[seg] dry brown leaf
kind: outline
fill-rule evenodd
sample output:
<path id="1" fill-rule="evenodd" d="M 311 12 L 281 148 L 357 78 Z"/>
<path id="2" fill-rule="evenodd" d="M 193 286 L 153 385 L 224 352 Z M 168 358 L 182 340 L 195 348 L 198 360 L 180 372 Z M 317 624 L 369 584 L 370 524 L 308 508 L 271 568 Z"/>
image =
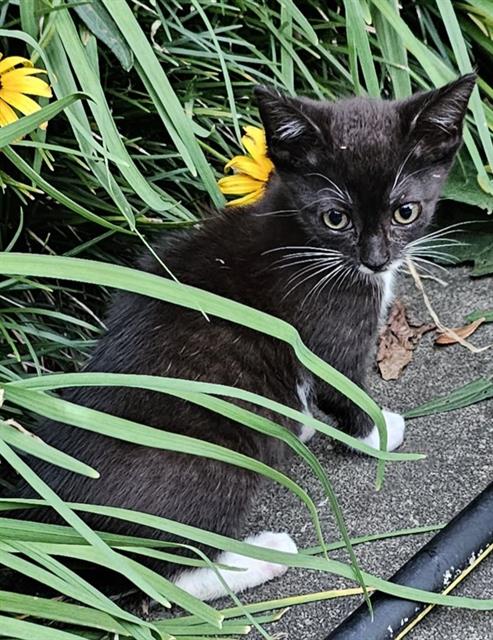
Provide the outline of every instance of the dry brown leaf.
<path id="1" fill-rule="evenodd" d="M 459 328 L 452 328 L 448 331 L 441 332 L 439 336 L 435 340 L 435 344 L 444 345 L 456 344 L 458 342 L 457 337 L 465 339 L 472 335 L 485 320 L 484 316 L 474 321 L 469 324 Z"/>
<path id="2" fill-rule="evenodd" d="M 427 324 L 413 325 L 409 323 L 404 305 L 400 300 L 396 300 L 392 309 L 385 327 L 381 330 L 377 354 L 377 362 L 380 373 L 384 380 L 397 379 L 412 359 L 414 350 L 424 333 L 435 329 L 435 324 Z"/>

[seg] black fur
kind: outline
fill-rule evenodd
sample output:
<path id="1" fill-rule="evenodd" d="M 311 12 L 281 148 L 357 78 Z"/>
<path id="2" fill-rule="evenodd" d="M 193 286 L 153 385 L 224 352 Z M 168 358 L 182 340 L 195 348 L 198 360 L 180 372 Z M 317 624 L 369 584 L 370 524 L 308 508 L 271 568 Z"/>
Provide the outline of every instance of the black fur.
<path id="1" fill-rule="evenodd" d="M 423 234 L 431 219 L 442 186 L 461 139 L 462 121 L 475 78 L 467 75 L 444 88 L 399 102 L 355 98 L 332 103 L 285 97 L 268 88 L 257 88 L 256 95 L 275 169 L 264 198 L 253 206 L 223 211 L 193 231 L 166 237 L 156 250 L 179 281 L 209 290 L 292 322 L 310 349 L 362 386 L 379 323 L 382 291 L 380 275 L 369 271 L 389 270 L 405 253 L 406 244 Z M 290 348 L 274 339 L 211 316 L 207 321 L 201 313 L 133 294 L 123 293 L 116 295 L 107 319 L 108 331 L 97 346 L 85 371 L 127 372 L 186 378 L 238 386 L 300 409 L 297 385 L 313 379 L 301 368 Z M 34 468 L 64 500 L 114 505 L 149 512 L 230 536 L 237 536 L 260 481 L 255 474 L 219 462 L 134 445 L 57 423 L 43 422 L 37 433 L 46 441 L 98 469 L 102 476 L 97 482 L 33 460 Z M 130 388 L 83 388 L 65 393 L 64 398 L 118 416 L 219 444 L 271 464 L 277 464 L 284 453 L 279 443 L 206 410 L 168 396 Z M 343 278 L 328 280 L 328 285 L 309 295 L 319 276 L 287 282 L 304 263 L 289 265 L 286 257 L 294 250 L 271 251 L 281 247 L 322 248 L 340 251 L 348 269 Z M 341 428 L 357 436 L 365 436 L 372 426 L 367 416 L 325 384 L 312 389 L 312 401 L 336 419 Z M 422 214 L 412 225 L 392 225 L 392 211 L 404 202 L 421 202 Z M 96 529 L 159 536 L 163 534 L 89 515 L 85 519 Z M 346 212 L 353 226 L 343 231 L 331 231 L 323 221 L 323 214 L 333 209 Z M 162 267 L 150 256 L 139 262 L 142 269 L 165 276 Z M 295 431 L 300 427 L 263 409 L 255 410 Z M 54 516 L 40 510 L 37 517 L 48 520 Z M 172 566 L 158 569 L 171 576 Z M 29 496 L 30 490 L 23 486 L 19 493 Z M 365 274 L 357 269 L 366 264 Z"/>

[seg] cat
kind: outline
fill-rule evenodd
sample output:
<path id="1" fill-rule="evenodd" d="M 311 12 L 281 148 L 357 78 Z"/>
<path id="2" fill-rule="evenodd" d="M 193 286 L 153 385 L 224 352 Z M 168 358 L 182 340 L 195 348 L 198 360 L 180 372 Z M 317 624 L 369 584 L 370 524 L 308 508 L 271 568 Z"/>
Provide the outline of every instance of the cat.
<path id="1" fill-rule="evenodd" d="M 362 387 L 379 326 L 393 297 L 395 277 L 406 255 L 415 251 L 430 223 L 443 185 L 462 140 L 462 125 L 476 76 L 468 74 L 443 87 L 396 102 L 358 97 L 329 102 L 287 96 L 269 87 L 256 87 L 255 94 L 274 170 L 262 199 L 249 206 L 226 209 L 193 229 L 166 236 L 155 250 L 178 280 L 275 315 L 295 326 L 310 349 Z M 299 364 L 289 345 L 222 319 L 127 292 L 117 294 L 109 310 L 106 335 L 99 341 L 85 370 L 187 378 L 240 387 L 304 411 L 331 415 L 341 429 L 378 448 L 379 434 L 367 414 L 328 385 L 317 380 Z M 227 536 L 237 537 L 262 479 L 252 472 L 217 461 L 135 445 L 46 420 L 36 432 L 42 439 L 99 470 L 100 480 L 90 479 L 35 460 L 32 467 L 64 500 L 112 505 L 152 513 Z M 273 466 L 286 455 L 282 443 L 214 413 L 173 397 L 139 389 L 105 387 L 68 390 L 63 398 L 117 416 L 219 444 Z M 217 562 L 245 567 L 242 572 L 221 571 L 233 592 L 253 587 L 285 572 L 286 567 L 227 553 L 218 554 L 206 549 Z M 208 600 L 224 595 L 225 589 L 210 568 L 183 569 L 149 559 L 147 564 L 198 598 Z M 87 513 L 84 518 L 96 530 L 173 539 L 161 532 Z M 249 543 L 295 553 L 296 545 L 287 533 L 263 532 L 247 539 Z M 405 420 L 398 414 L 385 411 L 389 450 L 402 445 Z M 314 432 L 266 409 L 246 406 L 308 440 Z M 139 263 L 142 270 L 165 276 L 159 262 L 147 254 Z M 51 511 L 26 511 L 25 518 L 56 521 Z M 24 485 L 16 495 L 33 495 Z"/>

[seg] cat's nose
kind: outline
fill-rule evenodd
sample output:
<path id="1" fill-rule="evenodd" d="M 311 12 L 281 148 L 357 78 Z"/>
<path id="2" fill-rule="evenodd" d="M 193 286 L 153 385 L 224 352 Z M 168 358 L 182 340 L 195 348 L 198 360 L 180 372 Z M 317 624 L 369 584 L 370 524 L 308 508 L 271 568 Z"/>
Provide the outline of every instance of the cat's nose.
<path id="1" fill-rule="evenodd" d="M 373 257 L 369 257 L 364 261 L 362 261 L 362 264 L 369 269 L 375 272 L 379 272 L 384 270 L 384 268 L 389 264 L 389 259 L 384 257 L 375 257 L 371 256 Z"/>

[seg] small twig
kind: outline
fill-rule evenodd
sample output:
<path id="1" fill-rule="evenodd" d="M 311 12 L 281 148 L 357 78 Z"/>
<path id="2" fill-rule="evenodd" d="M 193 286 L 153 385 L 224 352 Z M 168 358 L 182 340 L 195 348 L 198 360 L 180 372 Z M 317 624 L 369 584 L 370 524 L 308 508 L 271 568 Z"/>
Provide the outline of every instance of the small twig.
<path id="1" fill-rule="evenodd" d="M 484 347 L 477 347 L 461 337 L 454 331 L 442 323 L 432 306 L 427 294 L 426 293 L 421 279 L 411 259 L 407 256 L 406 261 L 407 265 L 417 287 L 422 294 L 425 305 L 439 332 L 446 335 L 473 353 L 478 353 L 488 349 L 493 345 L 488 345 Z"/>

